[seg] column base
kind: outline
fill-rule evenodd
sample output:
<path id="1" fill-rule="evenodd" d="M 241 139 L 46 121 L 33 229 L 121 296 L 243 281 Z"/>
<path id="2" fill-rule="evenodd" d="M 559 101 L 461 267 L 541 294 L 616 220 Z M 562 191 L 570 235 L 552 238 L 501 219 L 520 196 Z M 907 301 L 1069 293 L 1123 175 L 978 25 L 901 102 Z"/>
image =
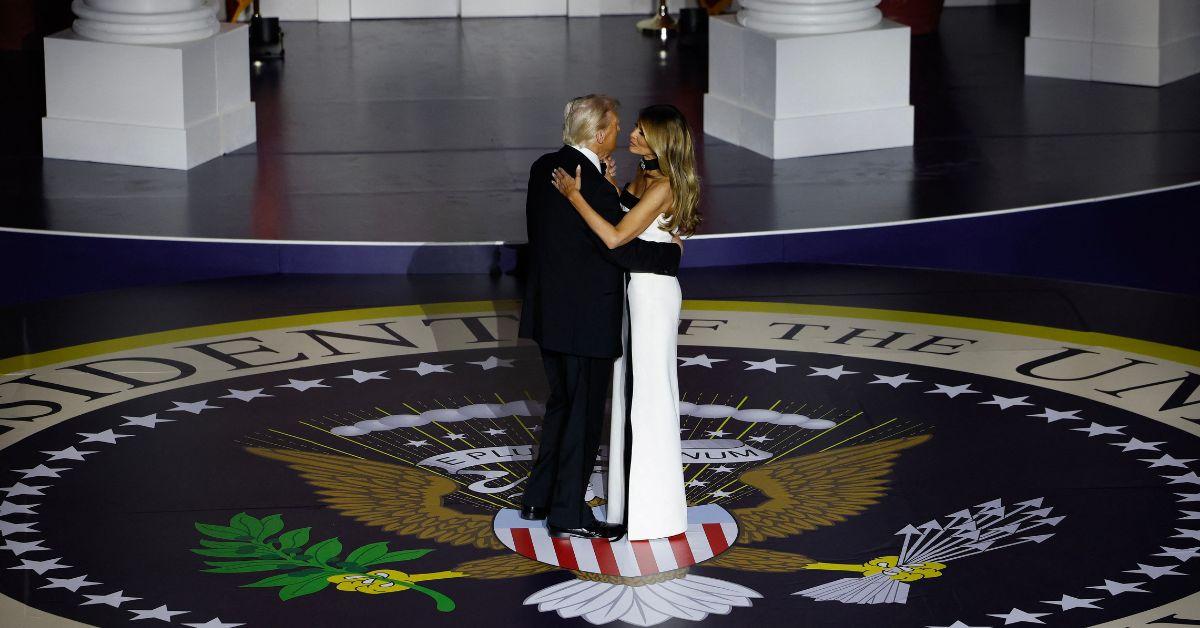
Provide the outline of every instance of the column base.
<path id="1" fill-rule="evenodd" d="M 1025 41 L 1025 75 L 1082 80 L 1091 80 L 1092 64 L 1092 42 L 1029 37 Z"/>
<path id="2" fill-rule="evenodd" d="M 506 0 L 500 3 L 493 0 L 460 0 L 460 14 L 462 18 L 481 17 L 553 16 L 568 15 L 568 0 Z"/>
<path id="3" fill-rule="evenodd" d="M 459 13 L 459 0 L 351 0 L 351 18 L 356 19 L 428 18 L 437 17 L 457 17 Z"/>
<path id="4" fill-rule="evenodd" d="M 1200 7 L 1194 2 L 1167 0 L 1141 0 L 1137 2 L 1106 0 L 1032 0 L 1030 19 L 1030 35 L 1025 42 L 1025 75 L 1148 86 L 1161 86 L 1200 72 Z"/>
<path id="5" fill-rule="evenodd" d="M 186 170 L 255 142 L 256 116 L 253 103 L 246 103 L 242 107 L 182 128 L 159 127 L 46 117 L 42 119 L 43 153 L 44 158 L 75 160 L 136 166 Z"/>
<path id="6" fill-rule="evenodd" d="M 600 0 L 568 0 L 567 5 L 567 15 L 570 17 L 595 17 L 601 15 L 601 5 Z"/>
<path id="7" fill-rule="evenodd" d="M 343 22 L 350 21 L 352 16 L 352 0 L 262 0 L 261 5 L 262 14 L 266 17 L 276 17 L 283 21 L 302 21 Z M 392 4 L 396 4 L 396 0 L 391 0 Z"/>
<path id="8" fill-rule="evenodd" d="M 1200 72 L 1200 35 L 1172 42 L 1161 47 L 1027 37 L 1025 44 L 1025 75 L 1158 87 Z"/>
<path id="9" fill-rule="evenodd" d="M 250 101 L 248 31 L 246 25 L 222 25 L 219 35 L 202 40 L 177 44 L 137 45 L 98 42 L 84 39 L 69 30 L 45 38 L 46 97 L 47 115 L 42 121 L 44 157 L 185 170 L 256 141 L 255 105 Z"/>
<path id="10" fill-rule="evenodd" d="M 704 129 L 707 134 L 774 159 L 781 159 L 909 146 L 913 145 L 914 107 L 906 105 L 892 108 L 775 118 L 711 94 L 704 96 Z"/>
<path id="11" fill-rule="evenodd" d="M 349 22 L 351 19 L 351 0 L 319 0 L 317 8 L 317 20 L 323 22 Z"/>
<path id="12" fill-rule="evenodd" d="M 1092 63 L 1092 80 L 1097 81 L 1149 86 L 1161 86 L 1200 72 L 1200 35 L 1164 44 L 1158 47 L 1093 42 Z"/>
<path id="13" fill-rule="evenodd" d="M 320 11 L 317 0 L 261 0 L 261 12 L 264 17 L 276 17 L 283 21 L 314 21 L 319 19 Z"/>
<path id="14" fill-rule="evenodd" d="M 861 151 L 913 145 L 914 113 L 909 101 L 910 29 L 887 20 L 869 29 L 844 33 L 813 35 L 784 35 L 762 32 L 742 26 L 726 15 L 709 20 L 709 91 L 704 100 L 704 127 L 705 133 L 775 159 Z"/>

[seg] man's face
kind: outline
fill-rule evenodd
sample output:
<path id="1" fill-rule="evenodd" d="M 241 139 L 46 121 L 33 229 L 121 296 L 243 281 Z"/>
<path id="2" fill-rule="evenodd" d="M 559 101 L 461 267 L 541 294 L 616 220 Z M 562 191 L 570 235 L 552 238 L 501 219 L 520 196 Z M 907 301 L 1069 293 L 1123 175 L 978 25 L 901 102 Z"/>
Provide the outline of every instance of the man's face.
<path id="1" fill-rule="evenodd" d="M 615 112 L 608 111 L 605 118 L 608 125 L 602 131 L 602 136 L 597 143 L 598 143 L 600 150 L 597 154 L 602 157 L 606 157 L 612 154 L 616 147 L 618 137 L 620 132 L 619 119 Z"/>

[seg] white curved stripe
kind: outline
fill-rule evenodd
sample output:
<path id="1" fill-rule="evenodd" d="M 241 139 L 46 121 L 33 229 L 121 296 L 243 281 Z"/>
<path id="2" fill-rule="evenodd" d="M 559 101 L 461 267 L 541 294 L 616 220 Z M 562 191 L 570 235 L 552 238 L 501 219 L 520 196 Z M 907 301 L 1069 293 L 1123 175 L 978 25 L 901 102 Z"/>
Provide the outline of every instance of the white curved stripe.
<path id="1" fill-rule="evenodd" d="M 650 547 L 660 572 L 671 571 L 680 567 L 670 546 L 669 540 L 664 538 L 658 538 L 650 540 Z"/>
<path id="2" fill-rule="evenodd" d="M 553 546 L 553 542 L 546 528 L 534 528 L 530 527 L 529 532 L 534 548 L 536 560 L 543 563 L 553 565 L 558 565 L 557 556 Z"/>
<path id="3" fill-rule="evenodd" d="M 577 537 L 570 537 L 571 546 L 578 566 L 581 571 L 593 573 L 602 573 L 595 552 L 594 547 L 591 540 Z"/>
<path id="4" fill-rule="evenodd" d="M 838 226 L 789 229 L 769 231 L 735 232 L 696 235 L 688 239 L 705 240 L 840 231 L 968 219 L 1064 207 L 1158 193 L 1200 186 L 1200 180 L 1186 183 L 1118 194 L 1039 205 L 937 217 L 922 218 Z M 276 240 L 174 236 L 157 236 L 126 234 L 116 234 L 0 227 L 0 232 L 58 236 L 180 242 L 325 246 L 418 246 L 443 247 L 520 245 L 526 242 L 510 241 L 413 242 L 403 241 L 333 241 L 311 240 Z"/>
<path id="5" fill-rule="evenodd" d="M 494 532 L 503 545 L 509 549 L 515 552 L 515 542 L 512 537 L 511 528 L 495 526 L 494 528 Z"/>
<path id="6" fill-rule="evenodd" d="M 944 216 L 839 226 L 787 229 L 771 231 L 737 232 L 698 235 L 688 239 L 712 239 L 808 233 L 862 229 L 967 219 L 1034 211 L 1114 200 L 1200 186 L 1200 180 L 1186 183 L 1118 194 L 1023 207 Z"/>
<path id="7" fill-rule="evenodd" d="M 642 575 L 639 568 L 631 545 L 627 538 L 610 544 L 618 567 L 619 575 L 629 577 Z"/>
<path id="8" fill-rule="evenodd" d="M 687 539 L 694 558 L 697 563 L 710 559 L 714 556 L 711 546 L 705 533 L 700 525 L 690 525 L 685 533 Z"/>

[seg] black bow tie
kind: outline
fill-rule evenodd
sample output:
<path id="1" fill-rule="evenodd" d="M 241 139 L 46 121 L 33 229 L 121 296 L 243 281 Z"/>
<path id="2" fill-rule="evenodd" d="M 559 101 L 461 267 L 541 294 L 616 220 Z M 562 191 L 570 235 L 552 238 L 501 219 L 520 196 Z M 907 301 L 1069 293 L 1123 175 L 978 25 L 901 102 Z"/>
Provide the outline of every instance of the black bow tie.
<path id="1" fill-rule="evenodd" d="M 600 165 L 600 171 L 602 175 L 605 175 L 607 170 L 607 163 L 601 160 Z"/>

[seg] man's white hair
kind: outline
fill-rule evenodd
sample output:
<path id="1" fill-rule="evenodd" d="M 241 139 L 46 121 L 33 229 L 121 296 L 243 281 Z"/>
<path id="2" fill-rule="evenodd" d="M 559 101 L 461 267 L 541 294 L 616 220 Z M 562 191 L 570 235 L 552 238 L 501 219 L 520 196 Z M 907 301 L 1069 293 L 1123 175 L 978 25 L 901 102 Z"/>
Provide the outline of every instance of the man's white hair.
<path id="1" fill-rule="evenodd" d="M 564 109 L 563 140 L 567 145 L 581 146 L 593 141 L 597 132 L 605 126 L 606 113 L 610 111 L 616 114 L 620 104 L 617 99 L 601 94 L 591 94 L 575 98 L 568 102 Z"/>

